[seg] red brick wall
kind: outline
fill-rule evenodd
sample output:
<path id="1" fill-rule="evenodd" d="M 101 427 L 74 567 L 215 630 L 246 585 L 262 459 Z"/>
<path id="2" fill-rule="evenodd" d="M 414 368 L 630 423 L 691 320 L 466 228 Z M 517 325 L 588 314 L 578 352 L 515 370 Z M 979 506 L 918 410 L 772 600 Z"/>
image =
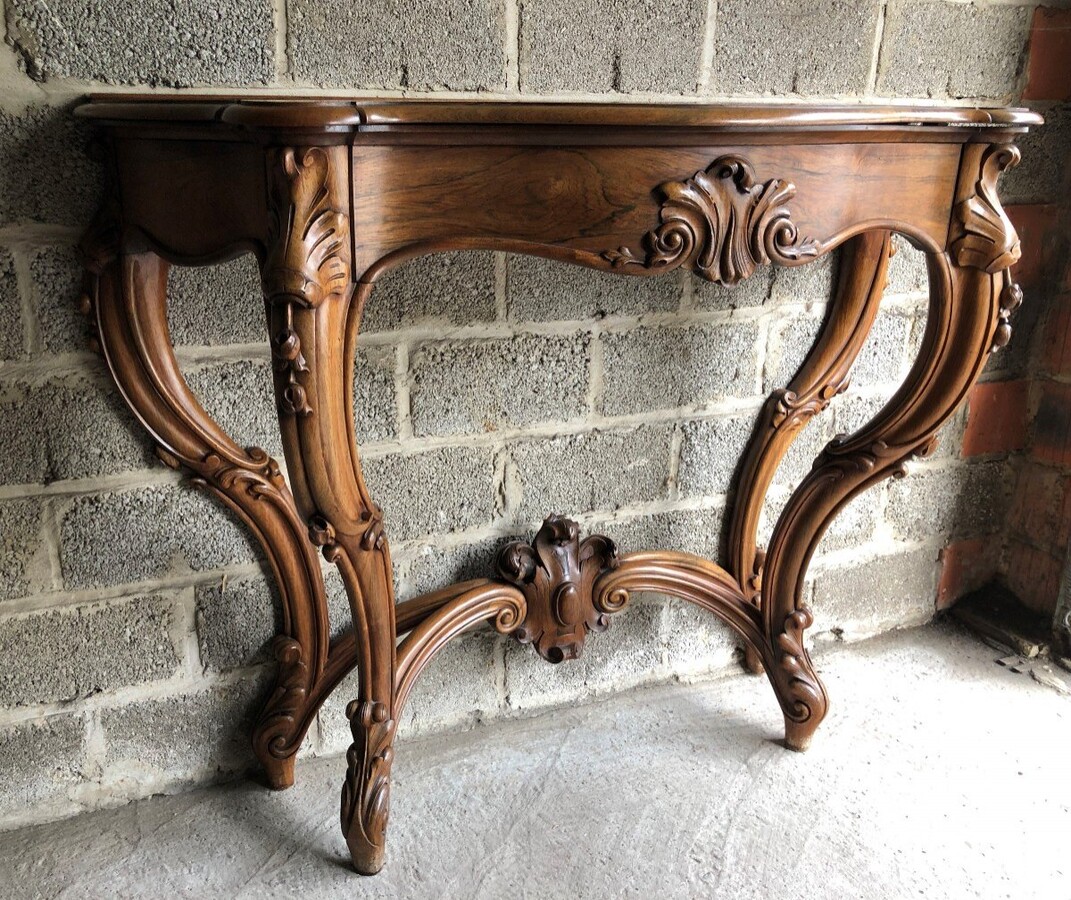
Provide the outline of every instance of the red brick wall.
<path id="1" fill-rule="evenodd" d="M 958 593 L 976 586 L 988 574 L 995 574 L 1030 607 L 1048 614 L 1054 612 L 1071 534 L 1071 267 L 1068 255 L 1071 231 L 1071 179 L 1065 161 L 1063 195 L 1050 198 L 1054 202 L 1015 205 L 1007 210 L 1023 241 L 1024 254 L 1015 272 L 1029 302 L 1040 304 L 1025 372 L 1012 380 L 978 384 L 970 398 L 971 412 L 964 443 L 964 455 L 1009 452 L 1015 485 L 1006 527 L 1003 559 L 985 561 L 986 550 L 955 546 L 947 551 L 942 589 L 946 603 Z M 1024 100 L 1033 106 L 1071 101 L 1071 10 L 1036 8 L 1032 28 Z"/>

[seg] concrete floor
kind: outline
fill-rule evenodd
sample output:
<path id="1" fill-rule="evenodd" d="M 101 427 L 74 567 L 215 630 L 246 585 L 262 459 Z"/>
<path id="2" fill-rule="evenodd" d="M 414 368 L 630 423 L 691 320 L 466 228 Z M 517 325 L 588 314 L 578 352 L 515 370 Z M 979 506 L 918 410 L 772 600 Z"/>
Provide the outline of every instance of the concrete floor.
<path id="1" fill-rule="evenodd" d="M 296 788 L 276 794 L 246 782 L 145 801 L 63 822 L 0 835 L 0 884 L 6 897 L 346 897 L 841 898 L 1071 897 L 1071 698 L 994 662 L 1003 655 L 950 626 L 933 626 L 826 651 L 818 658 L 833 706 L 809 753 L 796 755 L 779 747 L 780 717 L 766 680 L 741 676 L 702 685 L 670 685 L 630 693 L 591 705 L 455 735 L 402 744 L 397 758 L 387 866 L 377 878 L 362 878 L 349 871 L 336 811 L 343 761 L 338 758 L 300 762 Z"/>

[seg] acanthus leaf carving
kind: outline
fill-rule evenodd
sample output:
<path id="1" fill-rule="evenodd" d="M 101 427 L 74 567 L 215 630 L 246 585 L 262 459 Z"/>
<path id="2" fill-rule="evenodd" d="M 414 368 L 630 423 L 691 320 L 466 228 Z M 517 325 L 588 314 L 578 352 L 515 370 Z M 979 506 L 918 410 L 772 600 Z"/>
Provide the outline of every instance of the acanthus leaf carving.
<path id="1" fill-rule="evenodd" d="M 381 858 L 383 850 L 390 805 L 390 773 L 394 757 L 393 742 L 396 726 L 386 703 L 373 700 L 354 700 L 347 706 L 346 713 L 351 725 L 354 741 L 347 753 L 347 773 L 341 796 L 341 822 L 343 831 L 351 842 L 359 835 L 365 846 Z"/>
<path id="2" fill-rule="evenodd" d="M 958 233 L 950 245 L 956 265 L 973 267 L 992 274 L 1008 268 L 1020 259 L 1021 251 L 1018 236 L 998 197 L 997 184 L 1000 174 L 1018 164 L 1021 155 L 1017 147 L 1010 145 L 992 145 L 983 155 L 980 174 L 973 194 L 956 205 L 952 218 Z"/>
<path id="3" fill-rule="evenodd" d="M 499 578 L 520 588 L 527 600 L 527 616 L 514 635 L 521 643 L 532 643 L 540 656 L 554 663 L 579 658 L 587 632 L 606 630 L 609 623 L 608 614 L 620 610 L 628 599 L 626 594 L 615 594 L 597 604 L 593 598 L 592 588 L 599 575 L 616 566 L 618 553 L 612 541 L 603 535 L 592 535 L 580 541 L 578 523 L 561 516 L 551 515 L 544 522 L 531 544 L 516 541 L 503 547 L 497 557 L 496 566 Z"/>
<path id="4" fill-rule="evenodd" d="M 333 205 L 334 199 L 329 187 L 331 161 L 323 148 L 311 147 L 300 152 L 294 148 L 284 148 L 269 154 L 270 218 L 268 249 L 262 273 L 264 292 L 271 302 L 294 302 L 307 307 L 316 307 L 333 294 L 344 293 L 350 286 L 350 254 L 349 219 L 345 212 Z"/>
<path id="5" fill-rule="evenodd" d="M 648 269 L 673 269 L 685 264 L 704 280 L 731 285 L 750 276 L 760 264 L 772 262 L 790 263 L 817 256 L 821 249 L 816 241 L 801 237 L 786 204 L 796 194 L 794 185 L 779 178 L 757 184 L 751 163 L 739 156 L 724 155 L 688 179 L 663 183 L 657 189 L 662 198 L 659 226 L 643 235 L 641 253 L 625 246 L 603 252 L 602 257 L 614 267 L 637 266 Z"/>
<path id="6" fill-rule="evenodd" d="M 787 680 L 785 695 L 791 706 L 785 710 L 786 717 L 803 724 L 813 717 L 820 719 L 824 716 L 828 702 L 823 688 L 816 678 L 805 647 L 803 633 L 813 622 L 813 615 L 808 607 L 800 605 L 786 617 L 783 632 L 777 636 L 776 642 L 781 654 L 779 662 L 781 676 Z"/>

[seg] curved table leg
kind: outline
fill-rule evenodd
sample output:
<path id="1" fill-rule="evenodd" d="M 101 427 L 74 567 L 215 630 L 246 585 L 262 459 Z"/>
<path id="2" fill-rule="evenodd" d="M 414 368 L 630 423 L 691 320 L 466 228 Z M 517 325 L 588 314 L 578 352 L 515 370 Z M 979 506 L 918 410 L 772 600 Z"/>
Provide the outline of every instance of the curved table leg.
<path id="1" fill-rule="evenodd" d="M 312 541 L 321 547 L 327 560 L 337 565 L 346 588 L 353 619 L 360 696 L 347 707 L 353 737 L 342 794 L 341 823 L 356 869 L 370 875 L 382 868 L 397 714 L 394 692 L 396 627 L 391 563 L 379 508 L 372 502 L 364 483 L 356 449 L 352 404 L 352 376 L 360 312 L 371 286 L 353 283 L 348 187 L 348 147 L 282 147 L 266 152 L 272 228 L 261 274 L 269 311 L 279 418 L 292 489 Z"/>
<path id="2" fill-rule="evenodd" d="M 995 195 L 998 173 L 1019 159 L 1015 147 L 966 145 L 961 166 L 960 186 L 947 251 L 928 254 L 930 293 L 929 315 L 920 354 L 904 384 L 873 420 L 849 437 L 836 438 L 820 455 L 811 471 L 789 500 L 775 528 L 761 578 L 763 619 L 774 664 L 768 673 L 785 715 L 786 745 L 795 750 L 805 749 L 827 711 L 828 699 L 804 645 L 804 632 L 813 620 L 810 612 L 800 599 L 807 566 L 817 544 L 838 510 L 854 496 L 889 476 L 901 477 L 910 457 L 925 456 L 934 450 L 936 432 L 958 407 L 983 368 L 989 353 L 1007 343 L 1011 333 L 1007 319 L 1022 297 L 1006 269 L 1019 257 L 1019 243 Z"/>
<path id="3" fill-rule="evenodd" d="M 748 600 L 758 605 L 761 589 L 762 552 L 757 549 L 757 531 L 765 497 L 776 472 L 793 441 L 812 418 L 827 407 L 832 398 L 849 387 L 849 374 L 871 328 L 883 294 L 891 249 L 891 233 L 883 231 L 867 232 L 851 240 L 843 250 L 837 287 L 828 315 L 816 343 L 787 388 L 774 391 L 766 401 L 742 465 L 729 531 L 730 567 Z M 745 667 L 759 675 L 764 670 L 759 652 L 745 646 Z"/>
<path id="4" fill-rule="evenodd" d="M 193 396 L 181 374 L 169 338 L 166 313 L 167 263 L 153 252 L 119 253 L 118 229 L 104 217 L 82 241 L 87 273 L 82 308 L 95 324 L 94 343 L 104 356 L 124 399 L 153 438 L 159 458 L 170 467 L 185 471 L 195 484 L 211 492 L 236 513 L 259 540 L 272 567 L 283 601 L 283 631 L 274 642 L 279 669 L 276 685 L 253 732 L 253 746 L 273 788 L 286 788 L 294 782 L 294 757 L 317 709 L 306 701 L 327 660 L 329 633 L 323 582 L 317 558 L 276 461 L 258 448 L 241 449 L 221 430 Z"/>

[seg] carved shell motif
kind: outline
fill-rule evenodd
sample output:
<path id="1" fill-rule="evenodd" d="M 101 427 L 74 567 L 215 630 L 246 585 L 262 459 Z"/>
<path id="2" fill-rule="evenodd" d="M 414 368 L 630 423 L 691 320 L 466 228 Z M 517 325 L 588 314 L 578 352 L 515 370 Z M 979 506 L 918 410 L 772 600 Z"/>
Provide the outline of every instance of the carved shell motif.
<path id="1" fill-rule="evenodd" d="M 728 155 L 717 158 L 707 169 L 686 180 L 662 183 L 657 190 L 663 199 L 660 214 L 661 224 L 642 238 L 643 252 L 639 253 L 627 247 L 606 251 L 601 255 L 616 268 L 633 265 L 651 269 L 671 269 L 688 264 L 702 279 L 732 285 L 750 276 L 758 265 L 773 262 L 788 263 L 817 256 L 820 248 L 817 242 L 800 236 L 785 204 L 795 195 L 795 186 L 779 178 L 757 184 L 751 164 L 740 157 Z"/>
<path id="2" fill-rule="evenodd" d="M 350 282 L 349 222 L 345 213 L 333 207 L 329 188 L 330 160 L 322 148 L 313 147 L 300 152 L 292 148 L 284 148 L 269 155 L 269 178 L 271 194 L 271 225 L 267 255 L 263 269 L 264 294 L 273 302 L 296 302 L 303 306 L 317 306 L 333 294 L 345 291 Z"/>
<path id="3" fill-rule="evenodd" d="M 608 612 L 617 612 L 624 604 L 614 597 L 610 605 L 597 603 L 592 594 L 592 587 L 599 575 L 617 564 L 616 548 L 610 539 L 600 535 L 593 535 L 580 542 L 577 522 L 552 514 L 544 522 L 532 543 L 514 542 L 502 548 L 496 561 L 500 578 L 519 587 L 527 599 L 527 617 L 514 634 L 521 643 L 532 643 L 541 657 L 555 663 L 579 657 L 587 632 L 602 631 L 608 627 Z"/>

